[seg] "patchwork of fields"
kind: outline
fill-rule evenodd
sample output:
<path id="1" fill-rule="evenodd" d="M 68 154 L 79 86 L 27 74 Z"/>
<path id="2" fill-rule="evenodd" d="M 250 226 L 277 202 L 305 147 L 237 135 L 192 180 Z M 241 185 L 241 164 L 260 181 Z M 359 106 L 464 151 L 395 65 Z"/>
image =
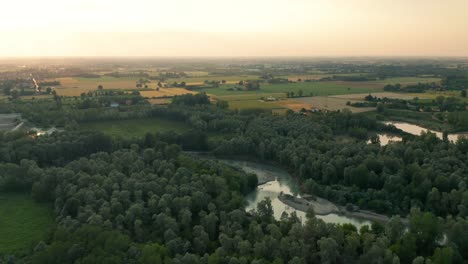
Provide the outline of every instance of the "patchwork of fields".
<path id="1" fill-rule="evenodd" d="M 240 75 L 224 76 L 210 75 L 206 72 L 192 72 L 189 77 L 164 80 L 166 84 L 185 82 L 189 85 L 198 85 L 203 84 L 205 80 L 218 81 L 225 80 L 227 83 L 215 88 L 203 88 L 196 91 L 192 91 L 182 88 L 160 88 L 156 90 L 156 81 L 147 84 L 149 88 L 155 90 L 142 90 L 136 87 L 137 78 L 117 78 L 105 76 L 98 78 L 59 78 L 61 85 L 55 88 L 60 96 L 78 96 L 82 93 L 97 89 L 97 85 L 103 85 L 104 89 L 140 90 L 142 96 L 148 98 L 152 104 L 167 103 L 167 100 L 153 99 L 159 97 L 169 97 L 188 93 L 205 92 L 213 98 L 228 101 L 231 109 L 261 108 L 266 109 L 291 109 L 296 110 L 304 108 L 308 109 L 315 108 L 334 110 L 349 108 L 357 112 L 368 111 L 368 108 L 353 108 L 345 105 L 348 101 L 353 102 L 364 100 L 362 94 L 372 94 L 379 97 L 410 99 L 415 97 L 426 98 L 434 98 L 434 95 L 414 94 L 383 93 L 383 87 L 387 84 L 394 84 L 399 83 L 403 85 L 432 82 L 440 82 L 439 78 L 410 77 L 392 78 L 381 80 L 362 82 L 338 81 L 305 82 L 276 84 L 261 84 L 260 90 L 246 91 L 238 91 L 232 88 L 238 87 L 237 83 L 242 80 L 249 80 L 258 79 L 259 75 Z M 318 72 L 319 73 L 289 76 L 281 76 L 291 80 L 304 79 L 320 79 L 331 75 Z M 287 97 L 287 93 L 293 93 L 297 97 L 300 93 L 304 97 L 272 102 L 263 102 L 259 100 L 271 96 L 278 99 Z M 339 74 L 352 76 L 357 74 Z"/>

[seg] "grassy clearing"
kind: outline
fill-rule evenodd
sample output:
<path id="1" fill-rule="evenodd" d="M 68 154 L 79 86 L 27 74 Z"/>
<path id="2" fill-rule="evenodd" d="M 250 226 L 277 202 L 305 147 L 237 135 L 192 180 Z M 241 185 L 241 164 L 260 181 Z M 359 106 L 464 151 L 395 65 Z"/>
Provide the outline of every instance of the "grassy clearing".
<path id="1" fill-rule="evenodd" d="M 53 213 L 51 209 L 48 205 L 35 203 L 28 194 L 6 193 L 0 193 L 0 255 L 13 253 L 22 250 L 27 250 L 33 248 L 41 240 L 45 239 L 46 234 L 53 224 Z"/>
<path id="2" fill-rule="evenodd" d="M 171 121 L 159 118 L 145 118 L 143 119 L 119 120 L 108 121 L 104 121 L 85 123 L 80 124 L 81 130 L 92 130 L 101 131 L 112 136 L 129 137 L 139 137 L 144 136 L 148 132 L 152 133 L 159 132 L 166 132 L 170 131 L 179 132 L 189 129 L 189 128 L 186 124 L 179 122 Z"/>

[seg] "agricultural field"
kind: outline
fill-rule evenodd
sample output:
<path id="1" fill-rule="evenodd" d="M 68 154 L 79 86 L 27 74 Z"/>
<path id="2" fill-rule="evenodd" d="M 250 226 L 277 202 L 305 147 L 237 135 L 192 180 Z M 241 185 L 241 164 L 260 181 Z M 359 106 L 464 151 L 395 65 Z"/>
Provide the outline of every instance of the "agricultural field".
<path id="1" fill-rule="evenodd" d="M 434 82 L 437 83 L 441 81 L 441 79 L 440 78 L 428 77 L 399 77 L 397 78 L 389 78 L 382 80 L 374 81 L 376 82 L 384 85 L 389 84 L 397 84 L 406 85 L 422 83 L 430 83 Z"/>
<path id="2" fill-rule="evenodd" d="M 314 108 L 323 110 L 323 109 L 331 111 L 341 110 L 346 108 L 350 110 L 354 113 L 359 113 L 363 112 L 372 111 L 376 109 L 373 107 L 356 107 L 348 106 L 347 102 L 355 103 L 354 102 L 364 101 L 362 99 L 356 100 L 345 98 L 340 98 L 329 96 L 317 96 L 314 97 L 291 98 L 285 101 L 280 101 L 280 104 L 284 106 L 293 110 L 298 111 L 303 108 L 308 109 Z"/>
<path id="3" fill-rule="evenodd" d="M 148 103 L 149 103 L 153 105 L 165 105 L 170 103 L 171 101 L 171 99 L 167 98 L 160 98 L 156 99 L 147 99 Z"/>
<path id="4" fill-rule="evenodd" d="M 61 85 L 55 87 L 55 89 L 59 95 L 66 96 L 80 96 L 81 93 L 85 93 L 91 90 L 97 90 L 98 85 L 102 85 L 106 89 L 118 89 L 133 90 L 142 89 L 136 87 L 137 78 L 117 78 L 105 76 L 99 78 L 76 78 L 74 77 L 58 78 L 55 80 L 60 81 Z M 150 83 L 147 85 L 151 86 L 151 84 L 155 88 L 157 83 Z"/>
<path id="5" fill-rule="evenodd" d="M 259 75 L 225 75 L 227 76 L 219 75 L 210 75 L 206 74 L 208 75 L 196 76 L 191 76 L 184 78 L 170 78 L 165 80 L 165 83 L 171 84 L 175 82 L 186 82 L 187 85 L 199 85 L 203 84 L 205 80 L 214 81 L 220 81 L 225 80 L 227 84 L 235 84 L 242 80 L 254 80 L 259 79 Z"/>
<path id="6" fill-rule="evenodd" d="M 197 92 L 192 91 L 182 88 L 160 88 L 159 91 L 155 90 L 147 91 L 140 91 L 140 95 L 147 98 L 160 97 L 174 96 L 177 95 L 187 94 L 192 93 L 190 94 L 194 94 Z"/>
<path id="7" fill-rule="evenodd" d="M 376 97 L 379 98 L 384 98 L 397 99 L 410 100 L 417 96 L 414 95 L 416 94 L 403 93 L 387 92 L 379 92 L 375 93 L 370 93 L 371 95 Z M 351 100 L 360 101 L 364 101 L 364 97 L 368 95 L 366 94 L 348 94 L 344 95 L 335 95 L 330 97 Z"/>
<path id="8" fill-rule="evenodd" d="M 284 105 L 283 107 L 279 102 L 268 102 L 260 100 L 250 99 L 248 100 L 241 100 L 229 101 L 229 108 L 232 109 L 239 109 L 237 110 L 244 109 L 250 109 L 254 108 L 259 109 L 268 109 L 272 110 L 279 109 L 285 109 Z"/>
<path id="9" fill-rule="evenodd" d="M 304 96 L 320 96 L 344 94 L 368 93 L 381 91 L 380 87 L 375 88 L 363 87 L 350 87 L 347 85 L 334 82 L 305 82 L 303 83 L 270 84 L 261 84 L 260 90 L 246 91 L 229 91 L 228 88 L 234 87 L 234 85 L 222 85 L 218 88 L 207 88 L 199 90 L 217 96 L 235 96 L 247 94 L 252 95 L 263 96 L 283 94 L 282 97 L 286 97 L 286 92 L 293 92 L 297 95 L 301 90 Z"/>
<path id="10" fill-rule="evenodd" d="M 53 214 L 53 210 L 44 204 L 39 204 L 33 201 L 30 195 L 13 193 L 0 193 L 0 255 L 7 254 L 23 250 L 28 250 L 36 246 L 39 241 L 43 240 L 54 223 Z"/>
<path id="11" fill-rule="evenodd" d="M 100 121 L 88 123 L 84 123 L 80 124 L 81 130 L 88 130 L 101 131 L 109 135 L 117 137 L 139 137 L 144 136 L 148 132 L 152 133 L 159 132 L 166 132 L 171 131 L 178 132 L 182 132 L 189 127 L 185 124 L 180 122 L 170 121 L 164 119 L 156 118 L 145 118 L 141 119 L 121 120 Z"/>

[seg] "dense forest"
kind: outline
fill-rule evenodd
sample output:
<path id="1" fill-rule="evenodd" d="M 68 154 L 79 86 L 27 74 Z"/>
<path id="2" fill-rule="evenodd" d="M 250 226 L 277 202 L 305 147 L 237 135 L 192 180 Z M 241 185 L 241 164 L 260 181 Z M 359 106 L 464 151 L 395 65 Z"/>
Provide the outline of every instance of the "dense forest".
<path id="1" fill-rule="evenodd" d="M 61 121 L 66 130 L 39 137 L 23 132 L 1 133 L 0 138 L 0 191 L 30 193 L 35 201 L 52 205 L 54 211 L 56 226 L 48 236 L 29 251 L 2 257 L 1 261 L 12 263 L 296 263 L 464 263 L 468 258 L 468 178 L 468 139 L 461 139 L 456 143 L 440 140 L 434 135 L 410 136 L 367 117 L 346 112 L 322 113 L 306 116 L 294 113 L 280 116 L 261 110 L 230 111 L 223 102 L 213 103 L 203 94 L 176 97 L 169 106 L 134 105 L 117 109 L 107 108 L 73 108 L 61 110 L 40 101 L 15 105 L 13 110 L 31 118 L 51 109 L 50 115 L 42 115 L 41 123 L 54 125 Z M 262 201 L 255 211 L 246 212 L 244 196 L 258 186 L 256 176 L 218 162 L 188 155 L 184 150 L 204 150 L 219 156 L 242 156 L 273 163 L 285 168 L 295 176 L 303 192 L 326 198 L 342 205 L 352 204 L 393 217 L 384 225 L 376 223 L 358 230 L 352 225 L 326 224 L 309 211 L 304 225 L 295 214 L 284 214 L 280 220 L 274 219 L 270 200 Z M 138 119 L 156 117 L 185 123 L 191 128 L 181 133 L 147 133 L 143 138 L 128 138 L 112 137 L 101 132 L 78 130 L 82 123 L 99 120 Z M 403 141 L 382 146 L 376 141 L 367 145 L 366 140 L 379 131 L 389 131 L 403 135 Z"/>

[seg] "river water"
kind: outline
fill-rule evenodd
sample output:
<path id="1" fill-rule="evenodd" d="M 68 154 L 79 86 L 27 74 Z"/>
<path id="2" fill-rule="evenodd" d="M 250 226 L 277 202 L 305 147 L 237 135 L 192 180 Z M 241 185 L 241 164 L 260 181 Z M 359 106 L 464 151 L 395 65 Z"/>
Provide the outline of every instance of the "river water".
<path id="1" fill-rule="evenodd" d="M 246 210 L 248 211 L 256 209 L 258 203 L 266 198 L 270 198 L 274 213 L 275 218 L 279 220 L 283 212 L 290 213 L 295 212 L 302 222 L 306 220 L 305 212 L 300 211 L 288 206 L 278 199 L 278 195 L 281 193 L 288 194 L 300 197 L 299 188 L 290 174 L 286 171 L 276 167 L 247 161 L 243 161 L 223 159 L 218 160 L 222 162 L 234 166 L 242 168 L 244 171 L 256 174 L 260 183 L 256 190 L 245 197 L 248 203 Z M 347 223 L 355 225 L 359 229 L 365 225 L 371 225 L 370 221 L 362 219 L 335 214 L 330 214 L 326 215 L 318 215 L 315 217 L 319 218 L 328 223 L 342 224 Z"/>
<path id="2" fill-rule="evenodd" d="M 423 132 L 430 132 L 436 134 L 437 137 L 441 139 L 443 138 L 443 133 L 438 131 L 430 130 L 420 126 L 404 122 L 386 121 L 388 122 L 382 122 L 387 125 L 392 125 L 401 130 L 410 134 L 419 136 Z M 393 142 L 402 141 L 402 137 L 386 134 L 378 134 L 380 140 L 380 144 L 383 146 L 389 143 Z M 448 134 L 448 139 L 453 142 L 456 142 L 459 137 L 464 136 L 468 136 L 468 133 L 456 133 Z"/>

